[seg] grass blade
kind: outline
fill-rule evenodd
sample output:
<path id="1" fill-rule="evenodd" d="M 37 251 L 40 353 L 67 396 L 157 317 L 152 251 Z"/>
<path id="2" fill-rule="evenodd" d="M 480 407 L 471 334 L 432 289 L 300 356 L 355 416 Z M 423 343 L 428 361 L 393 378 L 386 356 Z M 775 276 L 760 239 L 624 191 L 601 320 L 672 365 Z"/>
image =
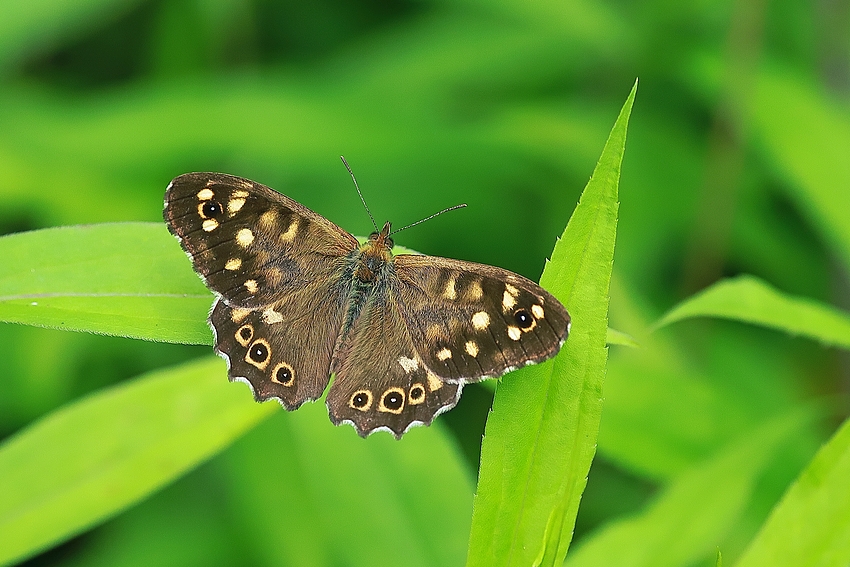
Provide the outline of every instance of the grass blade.
<path id="1" fill-rule="evenodd" d="M 225 363 L 219 359 L 208 358 L 201 361 L 146 375 L 138 379 L 99 392 L 56 411 L 5 441 L 0 447 L 0 529 L 0 566 L 12 563 L 68 538 L 137 501 L 218 451 L 247 429 L 278 408 L 275 404 L 258 405 L 236 394 L 225 378 Z"/>
<path id="2" fill-rule="evenodd" d="M 712 554 L 717 544 L 738 521 L 750 502 L 755 484 L 781 442 L 788 439 L 804 420 L 813 421 L 813 411 L 797 412 L 774 419 L 751 431 L 710 459 L 693 467 L 675 479 L 640 514 L 609 523 L 580 544 L 564 563 L 565 567 L 617 566 L 622 567 L 674 567 L 694 564 Z"/>
<path id="3" fill-rule="evenodd" d="M 850 562 L 850 491 L 847 486 L 850 475 L 850 420 L 846 420 L 832 438 L 818 453 L 785 495 L 742 557 L 737 563 L 737 567 L 846 567 Z"/>
<path id="4" fill-rule="evenodd" d="M 580 499 L 595 449 L 602 404 L 601 390 L 607 355 L 606 339 L 608 295 L 616 230 L 618 184 L 628 121 L 638 84 L 634 86 L 609 137 L 593 175 L 541 278 L 541 284 L 555 294 L 567 307 L 574 319 L 570 337 L 556 360 L 521 370 L 500 382 L 485 432 L 467 565 L 555 565 L 564 560 L 569 544 Z"/>
<path id="5" fill-rule="evenodd" d="M 825 344 L 850 349 L 850 315 L 830 306 L 812 300 L 783 294 L 766 283 L 752 276 L 741 276 L 719 282 L 680 303 L 663 316 L 655 326 L 657 328 L 692 317 L 716 317 L 756 324 L 817 340 Z"/>
<path id="6" fill-rule="evenodd" d="M 0 237 L 0 254 L 5 260 L 0 268 L 0 321 L 160 341 L 193 344 L 212 344 L 211 333 L 205 322 L 213 297 L 192 270 L 191 265 L 175 240 L 161 223 L 112 223 L 106 224 L 53 228 Z"/>

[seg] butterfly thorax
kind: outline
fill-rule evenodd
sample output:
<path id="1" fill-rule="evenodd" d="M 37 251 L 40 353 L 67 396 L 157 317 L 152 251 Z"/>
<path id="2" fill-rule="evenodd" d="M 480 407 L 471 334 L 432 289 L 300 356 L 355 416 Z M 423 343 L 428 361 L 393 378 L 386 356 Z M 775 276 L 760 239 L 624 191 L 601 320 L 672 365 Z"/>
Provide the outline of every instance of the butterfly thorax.
<path id="1" fill-rule="evenodd" d="M 362 283 L 373 283 L 379 279 L 382 273 L 391 261 L 393 256 L 391 250 L 394 245 L 393 241 L 390 237 L 391 223 L 386 222 L 382 230 L 371 234 L 366 242 L 360 246 L 357 255 L 357 265 L 354 271 L 354 276 Z"/>

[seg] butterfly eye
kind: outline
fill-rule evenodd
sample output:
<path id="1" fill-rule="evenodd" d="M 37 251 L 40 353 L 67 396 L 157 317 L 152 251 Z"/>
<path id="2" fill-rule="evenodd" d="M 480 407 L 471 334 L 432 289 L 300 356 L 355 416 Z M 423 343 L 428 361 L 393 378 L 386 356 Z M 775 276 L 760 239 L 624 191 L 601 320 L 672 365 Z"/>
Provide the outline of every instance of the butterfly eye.
<path id="1" fill-rule="evenodd" d="M 210 200 L 203 203 L 201 210 L 202 215 L 206 218 L 214 218 L 218 216 L 222 213 L 222 207 L 218 202 Z"/>
<path id="2" fill-rule="evenodd" d="M 531 314 L 527 310 L 523 309 L 518 309 L 514 314 L 514 318 L 517 324 L 521 328 L 526 329 L 530 327 L 534 324 L 534 320 Z"/>

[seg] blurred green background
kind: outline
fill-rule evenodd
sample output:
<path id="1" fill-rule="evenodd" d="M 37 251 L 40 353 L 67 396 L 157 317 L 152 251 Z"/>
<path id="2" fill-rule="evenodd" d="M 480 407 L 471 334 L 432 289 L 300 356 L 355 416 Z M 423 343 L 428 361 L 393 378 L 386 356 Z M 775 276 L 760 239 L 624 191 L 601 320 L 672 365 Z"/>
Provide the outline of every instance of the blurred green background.
<path id="1" fill-rule="evenodd" d="M 2 234 L 59 225 L 134 220 L 160 221 L 164 189 L 172 177 L 188 171 L 222 171 L 268 184 L 360 236 L 373 229 L 338 157 L 345 154 L 379 223 L 407 224 L 460 201 L 470 206 L 398 235 L 396 242 L 422 252 L 499 265 L 537 279 L 591 172 L 611 126 L 636 77 L 640 79 L 620 185 L 620 220 L 612 287 L 611 326 L 638 337 L 642 350 L 612 347 L 598 453 L 578 518 L 576 543 L 613 519 L 641 509 L 665 483 L 770 418 L 816 402 L 822 417 L 792 435 L 756 475 L 752 497 L 724 537 L 724 556 L 735 558 L 785 488 L 848 411 L 850 360 L 845 352 L 744 324 L 700 319 L 646 336 L 645 329 L 671 306 L 719 279 L 744 273 L 758 276 L 782 291 L 850 309 L 850 2 L 845 0 L 680 2 L 467 0 L 320 0 L 313 2 L 258 0 L 4 0 L 0 5 L 0 226 Z M 229 527 L 240 512 L 220 510 L 210 498 L 259 450 L 258 429 L 228 451 L 113 520 L 26 562 L 30 565 L 103 564 L 279 564 L 246 551 L 244 539 Z M 209 348 L 160 344 L 2 324 L 0 328 L 0 436 L 7 437 L 45 413 L 100 387 L 209 352 Z M 468 386 L 458 408 L 438 419 L 449 426 L 474 480 L 490 389 Z"/>

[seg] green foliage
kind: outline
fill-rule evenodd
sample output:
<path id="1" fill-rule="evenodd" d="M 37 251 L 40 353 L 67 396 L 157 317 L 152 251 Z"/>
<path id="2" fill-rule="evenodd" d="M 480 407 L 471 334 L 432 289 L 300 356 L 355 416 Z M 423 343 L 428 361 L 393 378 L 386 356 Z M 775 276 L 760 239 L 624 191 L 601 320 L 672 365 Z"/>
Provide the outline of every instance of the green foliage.
<path id="1" fill-rule="evenodd" d="M 618 185 L 628 123 L 637 87 L 636 83 L 613 129 L 593 175 L 542 276 L 540 282 L 565 304 L 573 320 L 568 343 L 553 361 L 519 370 L 500 383 L 485 432 L 467 565 L 556 565 L 563 561 L 571 540 L 575 518 L 595 449 L 602 406 L 601 392 L 606 358 L 608 294 L 617 224 Z"/>
<path id="2" fill-rule="evenodd" d="M 738 567 L 775 566 L 821 566 L 828 567 L 846 565 L 850 549 L 850 494 L 847 490 L 847 480 L 850 476 L 850 421 L 845 421 L 834 436 L 819 452 L 794 483 L 774 510 L 766 523 L 737 563 Z"/>
<path id="3" fill-rule="evenodd" d="M 155 373 L 104 391 L 64 407 L 5 441 L 0 450 L 0 484 L 11 489 L 4 490 L 0 496 L 0 562 L 6 564 L 73 535 L 131 504 L 220 450 L 240 434 L 271 412 L 269 407 L 242 403 L 215 377 L 222 372 L 223 361 L 209 360 Z"/>
<path id="4" fill-rule="evenodd" d="M 160 341 L 194 344 L 212 344 L 212 334 L 204 321 L 213 297 L 194 273 L 162 224 L 144 223 L 121 223 L 57 228 L 0 237 L 0 255 L 8 260 L 0 270 L 0 320 L 69 330 L 84 331 Z"/>
<path id="5" fill-rule="evenodd" d="M 781 293 L 756 278 L 744 276 L 719 282 L 682 302 L 662 317 L 656 328 L 692 317 L 717 317 L 757 324 L 818 340 L 825 344 L 850 349 L 850 315 L 832 307 L 803 298 L 796 298 Z"/>
<path id="6" fill-rule="evenodd" d="M 363 565 L 556 564 L 577 566 L 622 564 L 702 567 L 726 565 L 848 565 L 847 377 L 850 252 L 848 14 L 840 3 L 517 1 L 368 0 L 364 2 L 265 0 L 8 0 L 0 3 L 0 385 L 0 564 L 29 559 L 27 565 Z M 360 440 L 350 428 L 332 428 L 320 402 L 291 413 L 253 404 L 244 386 L 225 382 L 223 363 L 211 360 L 205 316 L 212 298 L 161 223 L 162 197 L 169 179 L 188 171 L 222 171 L 263 181 L 358 235 L 372 230 L 338 156 L 345 153 L 377 218 L 401 226 L 459 202 L 470 206 L 398 234 L 396 241 L 427 253 L 500 265 L 536 279 L 581 196 L 581 202 L 542 279 L 570 305 L 574 330 L 558 360 L 504 377 L 489 414 L 495 381 L 467 388 L 459 407 L 398 442 L 384 435 Z M 611 192 L 599 224 L 588 230 L 591 187 L 613 189 L 620 169 L 603 158 L 584 197 L 580 195 L 628 90 L 639 75 L 642 91 L 631 116 L 619 190 L 614 267 Z M 604 333 L 610 271 L 610 328 Z"/>

